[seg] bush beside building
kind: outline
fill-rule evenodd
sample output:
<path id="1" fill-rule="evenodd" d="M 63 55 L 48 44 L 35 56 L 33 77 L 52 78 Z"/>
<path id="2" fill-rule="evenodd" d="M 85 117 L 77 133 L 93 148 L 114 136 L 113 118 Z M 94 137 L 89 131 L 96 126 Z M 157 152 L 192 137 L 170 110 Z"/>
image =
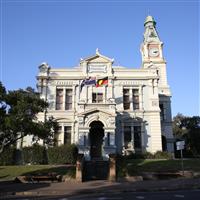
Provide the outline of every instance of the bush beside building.
<path id="1" fill-rule="evenodd" d="M 60 146 L 50 147 L 47 149 L 43 146 L 36 144 L 32 145 L 34 146 L 24 147 L 21 151 L 21 156 L 20 156 L 22 160 L 21 162 L 16 158 L 19 150 L 16 150 L 14 147 L 5 149 L 5 151 L 1 154 L 0 155 L 0 165 L 5 165 L 24 164 L 75 164 L 76 162 L 78 151 L 76 145 L 73 144 L 69 145 L 64 145 Z"/>

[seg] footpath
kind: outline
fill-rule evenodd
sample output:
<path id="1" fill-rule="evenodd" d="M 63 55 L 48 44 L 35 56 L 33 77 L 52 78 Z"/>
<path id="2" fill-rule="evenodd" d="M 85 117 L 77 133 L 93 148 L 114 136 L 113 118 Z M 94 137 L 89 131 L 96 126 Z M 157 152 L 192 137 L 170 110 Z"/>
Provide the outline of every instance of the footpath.
<path id="1" fill-rule="evenodd" d="M 134 192 L 141 191 L 145 192 L 152 191 L 164 191 L 181 190 L 200 189 L 200 178 L 176 178 L 178 179 L 158 180 L 137 181 L 131 182 L 132 181 L 116 182 L 112 182 L 101 180 L 96 181 L 80 182 L 73 181 L 63 182 L 58 182 L 50 183 L 52 182 L 40 183 L 23 183 L 5 182 L 0 182 L 0 199 L 13 195 L 18 196 L 26 196 L 57 195 L 64 195 L 69 196 L 81 194 L 86 194 L 106 192 L 106 193 L 119 192 Z"/>

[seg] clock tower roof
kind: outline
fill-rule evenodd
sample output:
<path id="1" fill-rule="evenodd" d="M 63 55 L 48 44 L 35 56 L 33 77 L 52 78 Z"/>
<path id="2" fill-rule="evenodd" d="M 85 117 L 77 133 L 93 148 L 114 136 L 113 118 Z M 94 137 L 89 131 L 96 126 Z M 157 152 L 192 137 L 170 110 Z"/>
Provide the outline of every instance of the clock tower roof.
<path id="1" fill-rule="evenodd" d="M 149 26 L 151 24 L 152 26 L 152 23 L 155 27 L 156 23 L 153 17 L 149 15 L 149 16 L 146 17 L 144 24 L 144 26 Z"/>
<path id="2" fill-rule="evenodd" d="M 156 28 L 156 23 L 153 17 L 151 16 L 147 16 L 144 23 L 145 30 L 144 35 L 144 41 L 142 42 L 146 43 L 150 43 L 154 42 L 159 43 L 161 42 L 158 35 Z"/>

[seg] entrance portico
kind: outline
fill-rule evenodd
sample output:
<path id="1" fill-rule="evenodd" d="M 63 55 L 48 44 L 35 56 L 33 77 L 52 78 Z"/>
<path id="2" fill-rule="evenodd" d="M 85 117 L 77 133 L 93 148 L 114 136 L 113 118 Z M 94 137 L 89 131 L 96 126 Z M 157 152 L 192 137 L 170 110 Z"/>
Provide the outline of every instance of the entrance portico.
<path id="1" fill-rule="evenodd" d="M 84 159 L 89 161 L 90 160 L 94 159 L 109 160 L 109 154 L 111 154 L 116 153 L 115 136 L 115 114 L 97 109 L 93 109 L 84 112 L 79 115 L 79 143 L 78 147 L 79 149 L 79 153 L 84 154 Z"/>
<path id="2" fill-rule="evenodd" d="M 93 121 L 90 125 L 89 139 L 90 147 L 90 156 L 92 160 L 95 159 L 102 159 L 102 149 L 104 137 L 104 131 L 103 126 L 104 126 L 102 122 L 98 121 Z"/>

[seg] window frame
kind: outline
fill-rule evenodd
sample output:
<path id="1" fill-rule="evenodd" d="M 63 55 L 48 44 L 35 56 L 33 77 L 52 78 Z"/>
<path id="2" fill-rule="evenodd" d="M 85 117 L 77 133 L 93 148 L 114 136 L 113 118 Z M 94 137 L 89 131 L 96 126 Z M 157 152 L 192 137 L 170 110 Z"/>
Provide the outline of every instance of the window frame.
<path id="1" fill-rule="evenodd" d="M 64 89 L 62 88 L 56 88 L 56 99 L 55 110 L 63 110 L 64 96 Z M 62 91 L 62 95 L 58 95 L 58 91 Z"/>
<path id="2" fill-rule="evenodd" d="M 103 96 L 103 92 L 92 92 L 92 103 L 103 103 L 103 99 L 104 101 Z M 100 95 L 102 96 L 99 96 Z M 100 97 L 102 98 L 99 98 Z"/>
<path id="3" fill-rule="evenodd" d="M 73 92 L 73 89 L 69 88 L 65 88 L 65 110 L 72 110 L 73 104 L 73 94 L 72 96 Z M 69 98 L 70 100 L 68 103 Z M 70 98 L 71 96 L 71 100 Z"/>
<path id="4" fill-rule="evenodd" d="M 64 135 L 63 142 L 64 146 L 66 144 L 71 144 L 72 130 L 72 126 L 64 126 Z"/>
<path id="5" fill-rule="evenodd" d="M 131 105 L 130 96 L 130 89 L 128 88 L 123 88 L 123 109 L 126 110 L 130 110 L 130 103 Z M 127 93 L 125 93 L 125 90 L 127 90 Z M 126 100 L 125 102 L 125 98 L 127 98 Z"/>

